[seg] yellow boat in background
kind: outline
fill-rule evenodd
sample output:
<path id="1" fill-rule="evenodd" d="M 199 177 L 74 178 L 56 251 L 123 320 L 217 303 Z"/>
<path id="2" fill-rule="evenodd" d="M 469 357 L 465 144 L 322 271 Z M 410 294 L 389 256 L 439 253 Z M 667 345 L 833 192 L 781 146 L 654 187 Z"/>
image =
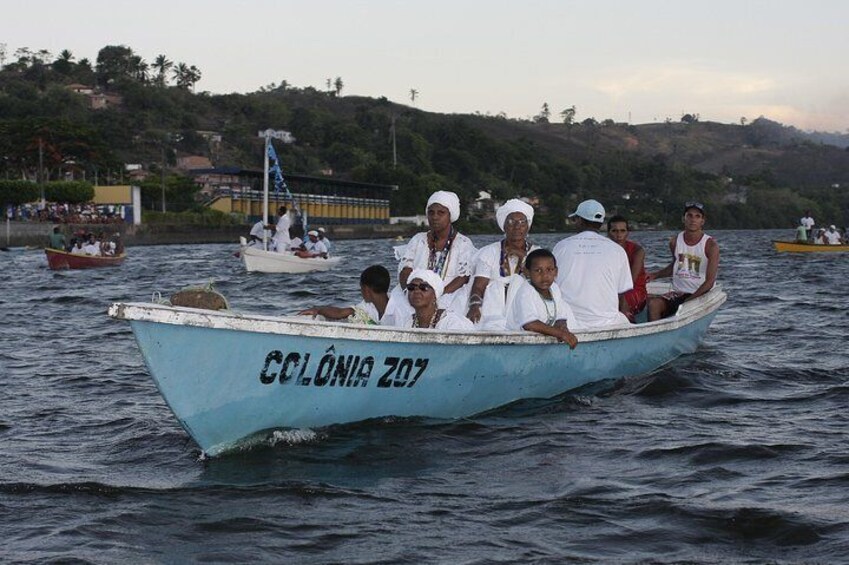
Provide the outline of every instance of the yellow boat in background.
<path id="1" fill-rule="evenodd" d="M 801 253 L 814 252 L 845 252 L 849 251 L 849 245 L 845 244 L 834 245 L 806 243 L 791 241 L 785 241 L 773 240 L 774 246 L 777 252 L 797 252 Z"/>

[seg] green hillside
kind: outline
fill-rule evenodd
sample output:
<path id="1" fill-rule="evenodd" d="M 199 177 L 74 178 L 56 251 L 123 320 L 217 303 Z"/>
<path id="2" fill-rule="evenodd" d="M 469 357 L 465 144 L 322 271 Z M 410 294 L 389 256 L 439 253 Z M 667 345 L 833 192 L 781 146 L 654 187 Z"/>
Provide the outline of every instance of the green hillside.
<path id="1" fill-rule="evenodd" d="M 426 112 L 385 100 L 345 95 L 341 78 L 326 91 L 293 87 L 284 81 L 247 94 L 193 93 L 202 70 L 161 57 L 149 65 L 125 46 L 104 46 L 94 63 L 65 52 L 56 57 L 43 52 L 18 51 L 17 59 L 0 69 L 0 178 L 37 178 L 40 157 L 45 179 L 76 178 L 118 183 L 126 163 L 140 164 L 158 179 L 164 163 L 170 199 L 191 208 L 193 187 L 180 178 L 174 167 L 177 156 L 204 155 L 217 166 L 262 167 L 262 142 L 256 132 L 268 128 L 291 131 L 297 142 L 277 148 L 287 172 L 308 175 L 332 174 L 334 178 L 399 185 L 391 203 L 393 215 L 419 214 L 432 190 L 445 189 L 457 191 L 468 204 L 484 189 L 500 199 L 516 196 L 539 197 L 537 228 L 562 229 L 564 213 L 583 198 L 596 197 L 608 208 L 649 226 L 679 225 L 681 203 L 694 198 L 706 202 L 712 227 L 789 227 L 808 208 L 822 221 L 848 224 L 849 150 L 815 141 L 812 136 L 762 118 L 745 125 L 703 123 L 690 114 L 677 123 L 634 125 L 599 122 L 551 123 L 546 115 L 527 121 L 477 115 L 447 115 Z M 158 180 L 143 188 L 154 202 Z M 220 134 L 221 143 L 209 140 Z"/>

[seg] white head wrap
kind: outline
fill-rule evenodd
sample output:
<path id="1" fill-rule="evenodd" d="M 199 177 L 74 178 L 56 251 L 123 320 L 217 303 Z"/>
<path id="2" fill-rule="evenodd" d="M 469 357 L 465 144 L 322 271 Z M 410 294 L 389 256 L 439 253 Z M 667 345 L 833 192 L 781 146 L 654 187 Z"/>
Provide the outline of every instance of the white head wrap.
<path id="1" fill-rule="evenodd" d="M 517 199 L 510 199 L 496 210 L 496 219 L 497 223 L 502 230 L 505 231 L 505 221 L 510 214 L 516 212 L 522 213 L 527 219 L 529 229 L 532 223 L 534 215 L 534 210 L 532 206 L 521 200 Z"/>
<path id="2" fill-rule="evenodd" d="M 458 220 L 460 216 L 460 202 L 458 197 L 454 192 L 444 191 L 437 191 L 431 195 L 427 203 L 425 213 L 432 204 L 436 203 L 445 206 L 449 211 L 450 215 L 450 219 L 452 223 Z"/>
<path id="3" fill-rule="evenodd" d="M 314 230 L 311 230 L 307 232 L 308 237 L 309 236 L 314 236 L 318 237 L 319 233 L 318 232 Z"/>
<path id="4" fill-rule="evenodd" d="M 430 285 L 434 289 L 437 300 L 444 292 L 444 283 L 440 276 L 428 269 L 415 269 L 410 274 L 408 278 L 408 283 L 418 279 Z"/>

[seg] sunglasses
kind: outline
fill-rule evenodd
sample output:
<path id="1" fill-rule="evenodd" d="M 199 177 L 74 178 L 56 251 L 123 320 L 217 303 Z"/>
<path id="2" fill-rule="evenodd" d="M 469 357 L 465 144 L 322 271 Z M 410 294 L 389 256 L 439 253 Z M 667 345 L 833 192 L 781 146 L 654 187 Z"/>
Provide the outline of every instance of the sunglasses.
<path id="1" fill-rule="evenodd" d="M 419 291 L 426 292 L 432 290 L 432 288 L 429 284 L 425 283 L 416 284 L 412 283 L 407 285 L 407 290 L 411 292 L 417 290 L 421 290 Z"/>
<path id="2" fill-rule="evenodd" d="M 705 210 L 704 209 L 704 205 L 700 202 L 696 201 L 689 201 L 684 204 L 685 210 L 690 208 L 694 208 L 698 209 L 701 211 Z"/>

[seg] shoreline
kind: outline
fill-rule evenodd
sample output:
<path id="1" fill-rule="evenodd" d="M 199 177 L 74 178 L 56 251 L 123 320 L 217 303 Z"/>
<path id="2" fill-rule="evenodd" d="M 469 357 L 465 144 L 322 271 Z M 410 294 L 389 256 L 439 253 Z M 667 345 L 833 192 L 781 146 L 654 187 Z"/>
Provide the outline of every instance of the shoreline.
<path id="1" fill-rule="evenodd" d="M 55 224 L 44 222 L 8 222 L 7 227 L 0 227 L 0 248 L 31 247 L 43 248 L 54 226 L 59 226 L 68 243 L 75 232 L 81 230 L 94 233 L 104 232 L 109 235 L 120 234 L 125 246 L 220 243 L 233 243 L 238 245 L 239 237 L 248 235 L 251 226 L 234 225 L 220 226 L 191 225 L 187 224 L 148 224 L 136 225 L 119 223 L 107 224 Z M 351 225 L 326 225 L 327 236 L 332 240 L 395 238 L 399 236 L 408 237 L 422 230 L 414 224 L 353 224 Z"/>

